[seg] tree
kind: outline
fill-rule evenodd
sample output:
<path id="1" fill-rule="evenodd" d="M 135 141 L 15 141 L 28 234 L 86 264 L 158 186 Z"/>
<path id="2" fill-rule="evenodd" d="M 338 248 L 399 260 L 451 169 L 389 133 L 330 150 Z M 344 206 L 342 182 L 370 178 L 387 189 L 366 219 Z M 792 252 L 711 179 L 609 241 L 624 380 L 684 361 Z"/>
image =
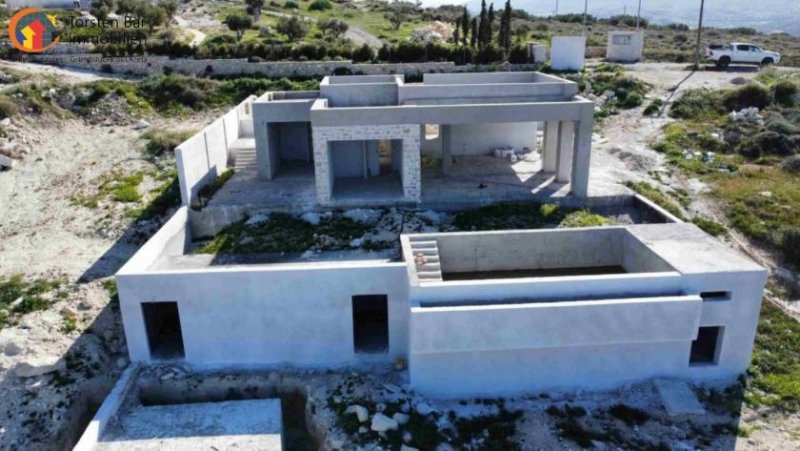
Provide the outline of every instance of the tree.
<path id="1" fill-rule="evenodd" d="M 461 26 L 463 33 L 462 39 L 462 43 L 466 46 L 469 42 L 470 22 L 470 18 L 469 13 L 466 7 L 463 7 L 463 13 L 461 19 Z"/>
<path id="2" fill-rule="evenodd" d="M 297 17 L 295 15 L 290 17 L 283 17 L 279 18 L 276 27 L 277 31 L 287 36 L 291 40 L 297 40 L 303 38 L 308 32 L 308 25 Z"/>
<path id="3" fill-rule="evenodd" d="M 353 52 L 352 57 L 353 61 L 358 62 L 369 62 L 375 59 L 375 52 L 368 44 L 364 43 L 364 44 Z"/>
<path id="4" fill-rule="evenodd" d="M 245 31 L 253 25 L 253 19 L 248 15 L 241 13 L 232 13 L 225 17 L 224 22 L 231 31 L 235 31 L 237 36 L 237 41 L 241 40 Z"/>
<path id="5" fill-rule="evenodd" d="M 247 7 L 247 12 L 253 15 L 253 19 L 256 24 L 260 23 L 261 12 L 264 5 L 264 0 L 244 0 Z"/>
<path id="6" fill-rule="evenodd" d="M 460 41 L 460 17 L 454 24 L 452 36 L 454 45 L 459 45 Z"/>
<path id="7" fill-rule="evenodd" d="M 484 40 L 483 43 L 484 47 L 492 42 L 493 34 L 493 25 L 495 17 L 494 9 L 493 7 L 493 3 L 491 3 L 488 10 L 487 17 L 487 22 L 483 36 Z"/>
<path id="8" fill-rule="evenodd" d="M 414 6 L 406 2 L 396 0 L 388 6 L 388 11 L 384 16 L 392 25 L 394 30 L 399 30 L 400 26 L 407 20 L 413 7 Z"/>
<path id="9" fill-rule="evenodd" d="M 485 41 L 487 19 L 486 3 L 485 0 L 482 0 L 481 6 L 481 10 L 479 16 L 479 20 L 477 32 L 477 45 L 482 46 Z"/>
<path id="10" fill-rule="evenodd" d="M 164 10 L 158 6 L 146 4 L 139 10 L 135 14 L 147 24 L 150 32 L 152 33 L 155 27 L 163 24 L 167 20 L 167 16 Z"/>
<path id="11" fill-rule="evenodd" d="M 511 49 L 511 30 L 512 10 L 510 0 L 506 0 L 504 9 L 500 19 L 500 24 L 498 38 L 498 42 L 503 49 L 507 52 Z"/>
<path id="12" fill-rule="evenodd" d="M 512 29 L 512 33 L 516 40 L 520 42 L 524 41 L 528 36 L 532 30 L 528 24 L 524 23 L 519 23 L 521 24 L 515 25 Z"/>
<path id="13" fill-rule="evenodd" d="M 176 13 L 178 8 L 178 4 L 176 0 L 160 0 L 157 4 L 158 8 L 162 9 L 164 13 L 166 18 L 166 23 L 168 27 L 174 17 Z"/>
<path id="14" fill-rule="evenodd" d="M 470 46 L 473 48 L 475 48 L 477 44 L 479 36 L 479 32 L 478 19 L 473 17 L 471 21 Z"/>
<path id="15" fill-rule="evenodd" d="M 108 16 L 114 9 L 114 0 L 94 0 L 91 4 L 90 9 L 90 13 L 94 16 L 100 21 L 104 21 Z"/>
<path id="16" fill-rule="evenodd" d="M 318 26 L 321 32 L 325 35 L 329 34 L 336 38 L 337 38 L 346 33 L 349 27 L 347 23 L 343 21 L 335 19 L 329 19 L 325 20 L 318 21 Z"/>

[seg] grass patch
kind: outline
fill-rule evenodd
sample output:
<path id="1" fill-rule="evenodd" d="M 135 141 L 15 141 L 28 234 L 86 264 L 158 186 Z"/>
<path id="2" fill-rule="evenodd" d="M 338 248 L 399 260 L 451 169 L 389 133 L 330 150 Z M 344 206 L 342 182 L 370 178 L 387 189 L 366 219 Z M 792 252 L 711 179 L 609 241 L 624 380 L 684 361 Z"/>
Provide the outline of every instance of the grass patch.
<path id="1" fill-rule="evenodd" d="M 591 227 L 596 227 L 610 224 L 609 219 L 601 215 L 595 214 L 585 210 L 579 210 L 568 213 L 560 223 L 558 227 L 568 228 Z"/>
<path id="2" fill-rule="evenodd" d="M 67 296 L 66 286 L 66 278 L 62 277 L 51 279 L 40 278 L 27 281 L 20 273 L 7 277 L 0 277 L 0 329 L 12 323 L 22 315 L 32 312 L 46 309 L 54 302 Z"/>
<path id="3" fill-rule="evenodd" d="M 455 215 L 453 223 L 458 230 L 470 231 L 537 228 L 541 228 L 547 225 L 556 225 L 561 223 L 572 210 L 553 204 L 517 203 L 503 203 L 460 212 Z"/>
<path id="4" fill-rule="evenodd" d="M 711 219 L 704 216 L 697 216 L 692 219 L 692 223 L 696 225 L 704 231 L 709 234 L 713 236 L 723 236 L 727 234 L 727 230 L 725 226 Z"/>
<path id="5" fill-rule="evenodd" d="M 174 131 L 163 129 L 151 129 L 142 134 L 140 138 L 147 141 L 145 148 L 145 152 L 152 157 L 156 157 L 173 152 L 177 146 L 195 134 L 195 131 Z"/>
<path id="6" fill-rule="evenodd" d="M 351 249 L 350 241 L 362 237 L 368 229 L 366 225 L 352 220 L 340 214 L 334 214 L 327 218 L 323 218 L 317 227 L 304 220 L 288 214 L 280 213 L 272 213 L 263 221 L 253 224 L 248 224 L 244 221 L 232 225 L 226 228 L 198 250 L 197 253 L 228 254 L 300 252 L 313 248 L 323 248 L 327 250 Z"/>
<path id="7" fill-rule="evenodd" d="M 750 378 L 744 399 L 749 404 L 756 406 L 770 406 L 789 412 L 800 412 L 800 322 L 790 317 L 777 307 L 765 301 L 762 306 L 753 353 L 752 363 L 748 372 Z"/>
<path id="8" fill-rule="evenodd" d="M 630 182 L 630 181 L 623 184 L 642 196 L 647 198 L 676 217 L 683 220 L 685 217 L 679 201 L 650 184 L 646 182 Z"/>
<path id="9" fill-rule="evenodd" d="M 228 168 L 210 183 L 200 189 L 196 198 L 193 203 L 192 208 L 198 210 L 203 208 L 213 196 L 226 182 L 232 178 L 235 172 L 234 168 Z"/>

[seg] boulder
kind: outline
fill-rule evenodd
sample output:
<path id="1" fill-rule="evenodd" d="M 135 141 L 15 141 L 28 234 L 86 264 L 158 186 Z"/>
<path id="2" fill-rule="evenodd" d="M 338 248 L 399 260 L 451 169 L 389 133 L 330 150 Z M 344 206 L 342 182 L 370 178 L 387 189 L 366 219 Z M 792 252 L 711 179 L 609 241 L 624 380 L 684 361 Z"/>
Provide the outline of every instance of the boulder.
<path id="1" fill-rule="evenodd" d="M 346 410 L 347 413 L 354 413 L 357 417 L 360 423 L 366 422 L 369 418 L 369 414 L 368 410 L 364 407 L 359 405 L 350 405 Z"/>
<path id="2" fill-rule="evenodd" d="M 142 130 L 151 127 L 151 124 L 145 120 L 142 119 L 137 122 L 134 126 L 134 130 Z"/>
<path id="3" fill-rule="evenodd" d="M 58 356 L 45 356 L 31 356 L 26 360 L 17 364 L 15 367 L 15 374 L 19 377 L 32 377 L 52 373 L 58 371 L 60 372 L 66 369 L 66 362 Z"/>
<path id="4" fill-rule="evenodd" d="M 383 414 L 379 413 L 374 415 L 371 422 L 371 430 L 378 432 L 384 432 L 390 430 L 396 430 L 399 426 L 397 421 Z"/>
<path id="5" fill-rule="evenodd" d="M 11 158 L 4 155 L 0 154 L 0 168 L 9 168 L 9 169 L 13 168 L 15 164 L 15 160 L 11 159 Z"/>
<path id="6" fill-rule="evenodd" d="M 399 425 L 404 425 L 409 422 L 410 416 L 405 414 L 397 412 L 399 413 L 395 413 L 392 417 Z"/>

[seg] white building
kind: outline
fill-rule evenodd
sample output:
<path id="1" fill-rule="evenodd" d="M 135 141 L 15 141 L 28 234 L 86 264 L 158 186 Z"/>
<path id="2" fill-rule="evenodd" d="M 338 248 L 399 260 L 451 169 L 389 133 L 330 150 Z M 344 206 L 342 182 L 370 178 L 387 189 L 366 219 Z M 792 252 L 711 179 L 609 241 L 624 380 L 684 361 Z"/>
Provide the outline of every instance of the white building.
<path id="1" fill-rule="evenodd" d="M 555 388 L 604 388 L 656 376 L 680 377 L 698 381 L 733 379 L 748 368 L 767 271 L 690 224 L 675 223 L 588 228 L 402 235 L 400 255 L 389 257 L 362 253 L 345 258 L 320 253 L 311 259 L 277 255 L 257 261 L 219 260 L 187 253 L 202 216 L 184 206 L 130 260 L 117 274 L 121 310 L 131 361 L 143 362 L 179 358 L 190 364 L 209 367 L 289 365 L 323 367 L 394 361 L 398 356 L 408 361 L 411 385 L 430 396 L 470 396 L 537 391 Z M 212 128 L 200 133 L 206 146 L 201 159 L 189 151 L 179 152 L 179 165 L 197 181 L 212 179 L 228 162 L 227 153 L 253 119 L 255 133 L 280 119 L 278 112 L 262 125 L 256 105 L 254 116 L 239 108 L 217 122 L 226 124 L 221 135 Z M 342 121 L 364 121 L 354 111 L 336 119 Z M 185 174 L 181 180 L 184 194 L 195 189 Z M 265 155 L 286 150 L 273 141 Z M 418 160 L 420 148 L 402 148 Z M 320 138 L 313 128 L 315 157 Z M 467 115 L 471 104 L 460 104 L 459 111 Z M 220 141 L 223 150 L 208 147 L 207 143 Z M 434 116 L 422 116 L 422 123 L 435 122 Z M 328 156 L 337 150 L 325 145 Z"/>

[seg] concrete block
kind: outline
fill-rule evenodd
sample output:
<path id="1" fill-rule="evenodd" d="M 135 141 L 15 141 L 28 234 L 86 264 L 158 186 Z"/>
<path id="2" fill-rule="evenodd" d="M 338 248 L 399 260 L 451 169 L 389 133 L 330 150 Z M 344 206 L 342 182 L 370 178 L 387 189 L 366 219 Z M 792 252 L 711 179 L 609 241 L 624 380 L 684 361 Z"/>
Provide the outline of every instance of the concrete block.
<path id="1" fill-rule="evenodd" d="M 579 71 L 583 69 L 585 58 L 586 36 L 554 36 L 552 39 L 551 62 L 552 69 L 562 71 Z"/>
<path id="2" fill-rule="evenodd" d="M 16 162 L 16 161 L 4 155 L 0 154 L 0 168 L 9 168 L 9 169 L 13 168 Z"/>
<path id="3" fill-rule="evenodd" d="M 670 416 L 687 415 L 701 415 L 705 414 L 705 410 L 686 382 L 680 380 L 668 379 L 657 379 L 654 383 L 655 387 L 661 398 L 667 412 Z"/>

